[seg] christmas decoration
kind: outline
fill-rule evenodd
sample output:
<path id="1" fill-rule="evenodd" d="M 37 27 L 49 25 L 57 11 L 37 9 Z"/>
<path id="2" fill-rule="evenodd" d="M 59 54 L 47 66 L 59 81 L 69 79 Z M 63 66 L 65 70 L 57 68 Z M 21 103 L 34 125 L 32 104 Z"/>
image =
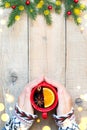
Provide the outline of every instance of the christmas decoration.
<path id="1" fill-rule="evenodd" d="M 12 7 L 12 9 L 14 9 L 16 8 L 16 5 L 14 5 L 10 7 Z"/>
<path id="2" fill-rule="evenodd" d="M 67 15 L 71 15 L 72 12 L 71 11 L 67 11 Z"/>
<path id="3" fill-rule="evenodd" d="M 83 10 L 84 12 L 87 8 L 86 5 L 82 3 L 80 3 L 80 0 L 63 0 L 65 1 L 59 0 L 54 0 L 56 1 L 48 0 L 33 0 L 35 1 L 27 0 L 1 0 L 0 5 L 0 7 L 7 9 L 10 9 L 11 7 L 12 10 L 9 16 L 8 25 L 9 28 L 12 25 L 21 18 L 22 13 L 25 11 L 30 18 L 34 20 L 35 20 L 37 15 L 43 15 L 46 21 L 46 23 L 50 25 L 52 23 L 52 19 L 51 14 L 52 12 L 55 11 L 55 13 L 59 14 L 61 13 L 62 3 L 64 4 L 65 9 L 64 13 L 65 11 L 65 17 L 67 18 L 71 16 L 74 20 L 77 25 L 81 24 L 82 19 L 81 18 Z M 50 10 L 54 10 L 52 11 Z"/>
<path id="4" fill-rule="evenodd" d="M 52 6 L 50 4 L 48 7 L 49 10 L 52 10 Z"/>
<path id="5" fill-rule="evenodd" d="M 78 3 L 78 0 L 74 0 L 75 3 Z"/>

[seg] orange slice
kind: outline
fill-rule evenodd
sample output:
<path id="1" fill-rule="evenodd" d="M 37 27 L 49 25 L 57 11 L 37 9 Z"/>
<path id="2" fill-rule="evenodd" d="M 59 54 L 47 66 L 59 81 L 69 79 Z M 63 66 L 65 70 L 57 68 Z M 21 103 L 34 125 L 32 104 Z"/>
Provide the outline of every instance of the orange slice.
<path id="1" fill-rule="evenodd" d="M 50 106 L 54 103 L 55 97 L 54 93 L 51 89 L 44 87 L 43 90 L 44 102 L 44 107 L 46 108 Z"/>

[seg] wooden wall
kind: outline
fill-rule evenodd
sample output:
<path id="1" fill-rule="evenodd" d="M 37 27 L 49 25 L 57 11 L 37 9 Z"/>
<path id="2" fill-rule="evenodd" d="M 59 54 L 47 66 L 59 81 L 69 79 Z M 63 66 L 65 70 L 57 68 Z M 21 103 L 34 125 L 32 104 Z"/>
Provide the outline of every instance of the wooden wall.
<path id="1" fill-rule="evenodd" d="M 82 126 L 82 130 L 86 130 L 87 128 L 87 99 L 86 101 L 87 94 L 87 90 L 86 86 L 87 82 L 87 37 L 85 32 L 81 33 L 80 28 L 71 20 L 70 22 L 69 20 L 65 22 L 65 20 L 62 14 L 58 16 L 53 13 L 53 23 L 51 26 L 47 26 L 42 16 L 38 16 L 36 21 L 29 21 L 25 13 L 24 15 L 23 15 L 20 21 L 19 21 L 9 29 L 4 25 L 0 25 L 0 80 L 0 102 L 4 104 L 5 106 L 5 110 L 1 112 L 0 111 L 0 115 L 1 115 L 5 112 L 9 114 L 11 117 L 12 113 L 12 110 L 17 99 L 21 91 L 28 82 L 33 80 L 43 75 L 44 75 L 52 79 L 54 79 L 64 84 L 72 96 L 75 108 L 76 118 L 79 125 Z M 36 130 L 34 129 L 42 130 L 43 125 L 47 125 L 51 127 L 51 130 L 57 130 L 57 128 L 54 123 L 52 118 L 51 115 L 54 111 L 50 113 L 49 112 L 49 117 L 47 120 L 43 121 L 43 120 L 40 113 L 38 113 L 41 120 L 40 124 L 36 122 L 35 123 L 31 128 L 31 130 Z M 2 18 L 7 19 L 6 11 L 4 11 L 3 16 L 0 16 L 2 20 Z M 1 129 L 4 124 L 4 123 L 0 118 L 0 127 Z M 83 123 L 83 120 L 85 120 L 85 123 Z M 84 124 L 84 129 L 83 127 Z"/>

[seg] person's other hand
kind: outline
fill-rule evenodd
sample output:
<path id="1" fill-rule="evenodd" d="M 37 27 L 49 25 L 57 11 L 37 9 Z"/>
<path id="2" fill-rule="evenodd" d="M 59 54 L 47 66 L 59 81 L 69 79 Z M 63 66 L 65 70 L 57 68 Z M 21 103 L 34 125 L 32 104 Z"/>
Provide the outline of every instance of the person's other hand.
<path id="1" fill-rule="evenodd" d="M 31 82 L 25 86 L 24 90 L 23 90 L 18 98 L 18 106 L 25 112 L 32 114 L 34 113 L 30 100 L 30 96 L 32 88 L 39 84 L 39 83 L 43 81 L 43 77 L 42 77 L 38 79 L 33 81 L 34 82 Z"/>
<path id="2" fill-rule="evenodd" d="M 65 87 L 61 84 L 55 81 L 49 79 L 45 77 L 45 81 L 50 84 L 56 87 L 58 91 L 57 94 L 58 92 L 58 101 L 57 114 L 59 116 L 65 114 L 67 114 L 69 111 L 70 113 L 70 111 L 72 107 L 72 99 L 70 95 L 67 91 Z"/>

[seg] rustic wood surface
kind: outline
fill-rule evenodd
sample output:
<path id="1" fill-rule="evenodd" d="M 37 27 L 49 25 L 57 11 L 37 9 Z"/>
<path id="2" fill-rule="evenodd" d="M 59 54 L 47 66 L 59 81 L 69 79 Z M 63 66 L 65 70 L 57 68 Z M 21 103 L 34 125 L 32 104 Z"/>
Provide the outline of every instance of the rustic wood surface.
<path id="1" fill-rule="evenodd" d="M 80 30 L 73 22 L 74 21 L 68 21 L 66 24 L 62 13 L 60 16 L 53 14 L 53 22 L 52 26 L 47 26 L 42 16 L 38 16 L 36 21 L 30 22 L 32 21 L 28 21 L 27 17 L 24 13 L 24 16 L 22 16 L 22 19 L 10 28 L 8 29 L 5 24 L 2 28 L 2 31 L 0 31 L 0 102 L 2 102 L 5 106 L 5 110 L 1 112 L 0 111 L 0 116 L 5 112 L 9 114 L 11 117 L 12 113 L 12 110 L 17 99 L 21 91 L 28 82 L 33 80 L 43 75 L 56 80 L 60 82 L 65 85 L 65 86 L 73 97 L 73 102 L 75 107 L 75 111 L 77 119 L 77 122 L 81 124 L 82 118 L 86 120 L 84 124 L 86 127 L 87 123 L 87 104 L 86 96 L 87 91 L 86 87 L 87 81 L 87 42 L 86 44 L 87 38 L 87 33 L 83 32 L 82 34 Z M 37 112 L 35 112 L 39 115 L 40 123 L 38 123 L 35 121 L 34 125 L 29 129 L 32 130 L 42 130 L 43 126 L 47 125 L 50 126 L 51 130 L 57 130 L 55 123 L 52 118 L 52 114 L 55 110 L 47 114 L 49 115 L 47 120 L 43 120 L 41 116 L 41 113 Z M 0 120 L 0 130 L 4 124 L 4 122 Z M 14 100 L 8 100 L 7 95 L 11 95 L 9 96 Z M 87 128 L 83 127 L 85 128 L 81 130 L 86 130 Z"/>

